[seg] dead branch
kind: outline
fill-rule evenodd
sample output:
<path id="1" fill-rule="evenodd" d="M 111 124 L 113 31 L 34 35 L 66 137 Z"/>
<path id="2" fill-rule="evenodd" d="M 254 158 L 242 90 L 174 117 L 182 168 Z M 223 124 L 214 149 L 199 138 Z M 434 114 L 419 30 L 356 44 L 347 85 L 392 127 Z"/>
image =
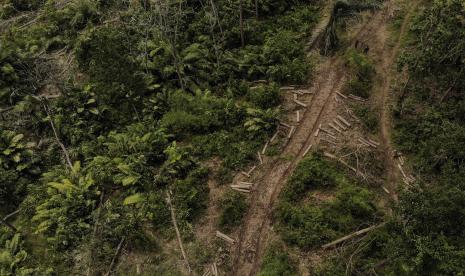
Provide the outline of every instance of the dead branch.
<path id="1" fill-rule="evenodd" d="M 105 275 L 105 276 L 109 276 L 112 272 L 116 263 L 116 261 L 119 256 L 124 244 L 126 237 L 123 237 L 120 241 L 113 257 L 108 271 Z"/>
<path id="2" fill-rule="evenodd" d="M 385 225 L 385 222 L 383 223 L 366 228 L 363 229 L 355 232 L 343 237 L 336 240 L 332 242 L 326 244 L 322 246 L 323 249 L 327 249 L 328 248 L 336 245 L 340 243 L 358 236 L 364 234 L 381 227 Z"/>
<path id="3" fill-rule="evenodd" d="M 175 229 L 178 243 L 179 246 L 183 257 L 190 275 L 192 272 L 187 256 L 187 255 L 184 249 L 182 241 L 180 232 L 178 227 L 174 209 L 171 199 L 171 190 L 167 190 L 166 193 L 167 198 L 166 199 L 167 202 L 171 213 L 171 217 L 173 225 Z"/>

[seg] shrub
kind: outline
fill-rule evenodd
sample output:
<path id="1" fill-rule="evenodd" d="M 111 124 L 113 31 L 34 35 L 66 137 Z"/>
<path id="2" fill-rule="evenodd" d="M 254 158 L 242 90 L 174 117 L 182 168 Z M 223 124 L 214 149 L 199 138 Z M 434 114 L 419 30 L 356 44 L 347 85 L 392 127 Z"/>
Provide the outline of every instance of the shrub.
<path id="1" fill-rule="evenodd" d="M 370 106 L 355 106 L 354 111 L 357 116 L 363 121 L 363 123 L 370 132 L 375 133 L 379 128 L 379 111 L 376 109 Z"/>
<path id="2" fill-rule="evenodd" d="M 347 64 L 352 72 L 353 76 L 351 80 L 347 83 L 346 89 L 348 93 L 364 98 L 368 98 L 373 85 L 373 79 L 375 74 L 375 70 L 373 65 L 371 61 L 366 56 L 354 49 L 350 49 L 346 54 L 346 60 Z"/>
<path id="3" fill-rule="evenodd" d="M 233 191 L 228 191 L 223 197 L 219 204 L 222 208 L 222 212 L 220 216 L 219 222 L 219 226 L 224 230 L 229 231 L 236 226 L 240 224 L 245 214 L 247 209 L 247 205 L 245 197 L 241 194 L 237 192 Z"/>
<path id="4" fill-rule="evenodd" d="M 261 276 L 285 276 L 298 275 L 298 271 L 296 263 L 290 257 L 282 245 L 275 244 L 270 245 L 265 254 L 261 270 L 258 275 Z"/>
<path id="5" fill-rule="evenodd" d="M 247 99 L 256 106 L 265 109 L 269 108 L 274 107 L 280 103 L 280 90 L 277 84 L 272 84 L 270 85 L 261 85 L 250 90 L 247 96 Z"/>
<path id="6" fill-rule="evenodd" d="M 305 196 L 306 192 L 318 188 L 328 188 L 335 187 L 341 179 L 336 171 L 323 159 L 321 155 L 317 154 L 316 155 L 301 161 L 292 175 L 284 189 L 282 197 L 287 201 L 292 201 L 300 199 Z"/>

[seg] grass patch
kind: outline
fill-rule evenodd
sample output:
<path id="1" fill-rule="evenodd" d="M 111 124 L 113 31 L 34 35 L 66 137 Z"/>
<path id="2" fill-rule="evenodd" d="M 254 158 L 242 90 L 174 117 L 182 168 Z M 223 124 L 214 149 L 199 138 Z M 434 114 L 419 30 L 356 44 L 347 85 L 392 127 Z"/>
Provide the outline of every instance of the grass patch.
<path id="1" fill-rule="evenodd" d="M 221 200 L 220 205 L 223 209 L 219 221 L 219 227 L 224 231 L 228 232 L 232 230 L 232 229 L 240 224 L 247 209 L 247 205 L 246 201 L 245 196 L 237 192 L 233 191 L 228 191 Z"/>
<path id="2" fill-rule="evenodd" d="M 345 88 L 346 93 L 355 95 L 364 98 L 369 98 L 373 85 L 373 81 L 375 74 L 375 69 L 371 60 L 365 55 L 355 49 L 351 49 L 345 54 L 346 64 L 350 69 L 352 77 L 347 84 Z"/>
<path id="3" fill-rule="evenodd" d="M 299 165 L 290 180 L 282 195 L 275 215 L 278 222 L 278 231 L 283 239 L 287 244 L 296 246 L 304 250 L 319 246 L 364 226 L 369 225 L 377 221 L 380 214 L 375 205 L 374 196 L 370 191 L 351 182 L 330 163 L 318 155 L 305 159 Z M 331 189 L 335 195 L 334 199 L 317 204 L 311 201 L 304 201 L 305 197 L 316 189 Z"/>
<path id="4" fill-rule="evenodd" d="M 295 261 L 291 259 L 289 255 L 282 245 L 278 244 L 271 244 L 267 250 L 265 255 L 259 276 L 289 276 L 298 275 L 297 265 Z"/>

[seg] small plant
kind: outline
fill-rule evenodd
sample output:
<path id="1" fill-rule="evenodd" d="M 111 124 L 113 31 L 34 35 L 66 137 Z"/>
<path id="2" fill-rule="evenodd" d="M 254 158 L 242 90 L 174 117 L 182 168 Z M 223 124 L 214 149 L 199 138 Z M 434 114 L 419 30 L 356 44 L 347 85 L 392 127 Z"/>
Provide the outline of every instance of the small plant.
<path id="1" fill-rule="evenodd" d="M 231 229 L 240 224 L 246 212 L 247 208 L 247 204 L 244 196 L 238 192 L 232 191 L 228 191 L 224 196 L 220 203 L 223 210 L 219 220 L 219 225 L 223 230 L 228 231 L 233 230 Z"/>

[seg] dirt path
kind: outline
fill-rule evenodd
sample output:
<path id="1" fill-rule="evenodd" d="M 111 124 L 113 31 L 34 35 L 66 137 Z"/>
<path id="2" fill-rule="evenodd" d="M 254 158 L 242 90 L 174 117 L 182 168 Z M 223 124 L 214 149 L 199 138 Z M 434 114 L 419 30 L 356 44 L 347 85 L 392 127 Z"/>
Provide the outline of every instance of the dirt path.
<path id="1" fill-rule="evenodd" d="M 396 201 L 398 200 L 397 187 L 396 183 L 402 178 L 396 164 L 393 153 L 394 148 L 393 148 L 391 140 L 391 133 L 390 98 L 391 84 L 395 73 L 392 72 L 392 68 L 398 57 L 403 38 L 408 29 L 411 17 L 418 4 L 418 1 L 409 1 L 409 6 L 400 29 L 397 39 L 394 46 L 391 51 L 382 51 L 381 59 L 382 59 L 381 67 L 378 73 L 381 74 L 381 83 L 380 87 L 381 93 L 379 102 L 381 105 L 381 116 L 380 120 L 381 132 L 381 140 L 384 150 L 385 157 L 386 185 L 391 192 L 392 197 Z"/>
<path id="2" fill-rule="evenodd" d="M 280 155 L 281 158 L 276 158 L 270 162 L 266 162 L 262 166 L 254 179 L 257 184 L 256 190 L 252 195 L 250 207 L 238 236 L 237 246 L 233 255 L 233 266 L 232 275 L 255 275 L 260 268 L 271 226 L 271 217 L 273 208 L 279 194 L 287 180 L 298 164 L 303 158 L 303 154 L 310 144 L 317 145 L 320 139 L 313 135 L 319 125 L 325 118 L 334 116 L 337 112 L 333 98 L 334 94 L 344 86 L 346 73 L 343 64 L 343 58 L 336 56 L 325 61 L 317 72 L 317 78 L 309 90 L 315 93 L 313 97 L 307 101 L 308 106 L 303 115 L 301 122 L 297 127 L 295 132 Z M 378 10 L 372 17 L 369 23 L 365 24 L 354 37 L 366 37 L 375 32 L 383 25 L 384 17 L 382 12 Z"/>

